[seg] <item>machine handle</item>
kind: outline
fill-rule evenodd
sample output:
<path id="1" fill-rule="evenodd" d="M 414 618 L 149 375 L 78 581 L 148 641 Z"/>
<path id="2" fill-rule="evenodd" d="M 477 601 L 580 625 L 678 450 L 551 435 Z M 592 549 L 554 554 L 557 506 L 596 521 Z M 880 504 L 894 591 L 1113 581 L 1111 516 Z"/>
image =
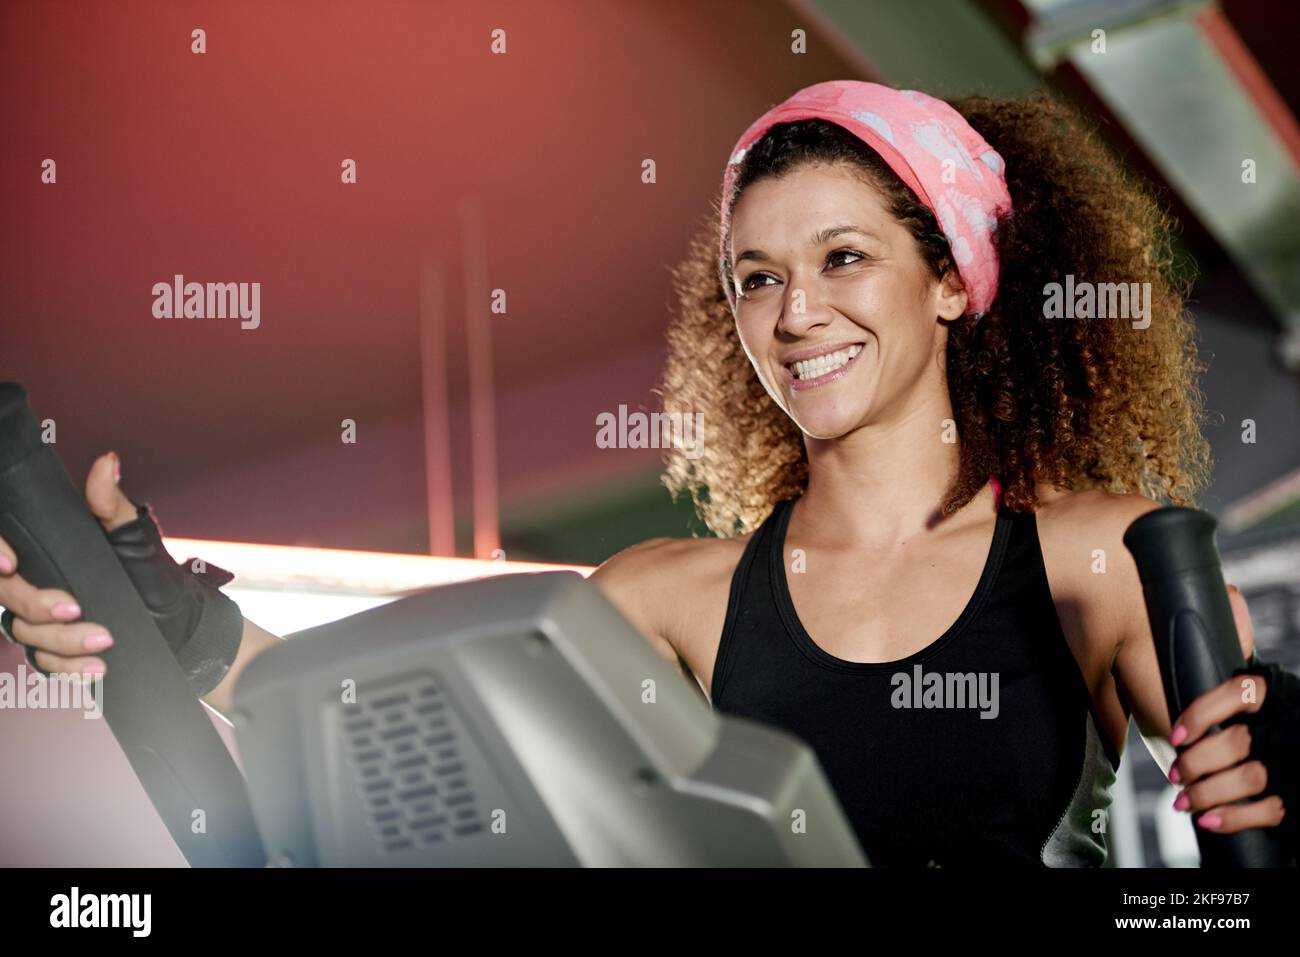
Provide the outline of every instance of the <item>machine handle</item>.
<path id="1" fill-rule="evenodd" d="M 36 587 L 65 589 L 76 598 L 86 620 L 105 624 L 115 643 L 102 654 L 109 671 L 100 684 L 103 716 L 182 854 L 192 866 L 262 866 L 267 862 L 242 776 L 110 544 L 103 530 L 52 448 L 43 442 L 24 390 L 16 383 L 0 382 L 0 533 L 17 555 L 19 573 Z"/>
<path id="2" fill-rule="evenodd" d="M 1171 722 L 1177 718 L 1195 698 L 1228 680 L 1235 670 L 1245 665 L 1215 542 L 1216 519 L 1202 511 L 1179 507 L 1165 507 L 1148 512 L 1131 523 L 1122 540 L 1133 556 L 1140 576 Z M 1218 834 L 1196 827 L 1203 868 L 1295 867 L 1294 856 L 1274 829 L 1256 829 L 1229 834 Z"/>

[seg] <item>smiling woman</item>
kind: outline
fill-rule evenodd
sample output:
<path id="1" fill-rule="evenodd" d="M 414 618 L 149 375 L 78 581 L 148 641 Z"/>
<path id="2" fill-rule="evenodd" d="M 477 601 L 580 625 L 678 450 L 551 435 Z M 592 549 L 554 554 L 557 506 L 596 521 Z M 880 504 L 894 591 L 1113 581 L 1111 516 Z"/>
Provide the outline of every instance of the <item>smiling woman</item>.
<path id="1" fill-rule="evenodd" d="M 661 392 L 666 412 L 703 418 L 702 455 L 666 449 L 667 487 L 690 495 L 713 538 L 655 539 L 612 557 L 591 576 L 667 658 L 685 663 L 717 710 L 781 727 L 811 745 L 872 863 L 925 866 L 1016 864 L 1095 866 L 1106 861 L 1110 790 L 1132 716 L 1172 782 L 1191 785 L 1175 807 L 1224 832 L 1279 824 L 1284 807 L 1242 739 L 1217 736 L 1193 782 L 1173 764 L 1170 723 L 1136 569 L 1121 541 L 1127 527 L 1161 500 L 1188 505 L 1205 482 L 1209 452 L 1200 431 L 1199 365 L 1168 243 L 1171 222 L 1070 112 L 1048 99 L 943 101 L 870 83 L 837 80 L 800 91 L 753 122 L 730 155 L 716 224 L 698 237 L 676 275 L 681 307 L 671 326 Z M 1061 284 L 1135 284 L 1151 293 L 1142 320 L 1049 313 L 1044 295 Z M 987 690 L 984 708 L 942 691 Z M 1242 645 L 1251 652 L 1248 618 L 1234 595 Z"/>
<path id="2" fill-rule="evenodd" d="M 1075 114 L 1046 96 L 1013 101 L 971 97 L 952 104 L 1001 155 L 1015 212 L 996 226 L 996 246 L 1000 269 L 997 297 L 980 321 L 963 310 L 918 332 L 939 342 L 940 362 L 930 364 L 936 383 L 945 371 L 960 443 L 960 466 L 942 506 L 947 514 L 966 504 L 993 473 L 1001 477 L 1008 509 L 1031 509 L 1037 499 L 1036 482 L 1168 498 L 1174 505 L 1191 503 L 1208 478 L 1209 452 L 1202 435 L 1194 330 L 1182 307 L 1190 274 L 1175 274 L 1170 237 L 1174 223 L 1123 169 Z M 870 147 L 827 119 L 777 124 L 744 154 L 725 206 L 731 208 L 729 243 L 739 254 L 718 264 L 719 220 L 698 236 L 676 275 L 681 307 L 667 336 L 670 351 L 663 378 L 664 408 L 705 412 L 711 447 L 702 462 L 668 457 L 668 487 L 692 495 L 708 527 L 720 535 L 750 531 L 780 499 L 806 488 L 808 462 L 801 427 L 750 360 L 744 331 L 785 304 L 784 284 L 792 285 L 789 313 L 805 308 L 815 274 L 837 295 L 875 294 L 883 272 L 888 291 L 917 300 L 907 312 L 921 308 L 922 282 L 942 278 L 956 263 L 935 215 Z M 1078 283 L 1150 283 L 1153 322 L 1138 332 L 1124 321 L 1048 319 L 1044 288 L 1069 276 Z M 842 223 L 845 197 L 871 219 L 874 230 Z M 913 364 L 925 363 L 929 349 L 909 351 Z M 900 270 L 909 270 L 907 290 L 893 282 Z M 791 214 L 814 228 L 796 233 Z M 739 297 L 733 319 L 727 292 Z"/>

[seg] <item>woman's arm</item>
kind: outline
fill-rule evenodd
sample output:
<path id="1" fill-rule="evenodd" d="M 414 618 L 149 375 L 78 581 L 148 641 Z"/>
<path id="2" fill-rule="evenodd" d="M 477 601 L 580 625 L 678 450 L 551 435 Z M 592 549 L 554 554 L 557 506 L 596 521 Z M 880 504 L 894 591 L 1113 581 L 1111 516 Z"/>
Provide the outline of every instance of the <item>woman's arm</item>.
<path id="1" fill-rule="evenodd" d="M 1151 752 L 1164 773 L 1168 775 L 1176 757 L 1176 751 L 1169 741 L 1172 731 L 1156 654 L 1144 603 L 1140 603 L 1140 608 L 1130 609 L 1127 633 L 1122 641 L 1113 672 L 1121 698 L 1132 711 L 1133 717 Z M 1234 586 L 1229 585 L 1229 598 L 1244 657 L 1250 658 L 1254 647 L 1253 628 L 1244 598 Z M 1136 588 L 1140 598 L 1140 583 Z"/>
<path id="2" fill-rule="evenodd" d="M 1112 670 L 1117 692 L 1124 707 L 1131 715 L 1151 755 L 1166 776 L 1176 757 L 1176 751 L 1169 741 L 1171 728 L 1160 670 L 1139 581 L 1134 571 L 1131 581 L 1124 582 L 1117 596 L 1125 610 L 1123 628 Z"/>
<path id="3" fill-rule="evenodd" d="M 632 546 L 608 558 L 588 578 L 638 631 L 661 657 L 675 665 L 679 665 L 678 653 L 665 636 L 660 617 L 663 607 L 656 584 L 664 565 L 664 552 L 671 548 L 675 540 L 661 536 Z"/>
<path id="4" fill-rule="evenodd" d="M 672 539 L 660 538 L 635 545 L 613 556 L 595 570 L 589 578 L 638 630 L 661 656 L 674 665 L 680 664 L 678 656 L 672 645 L 663 637 L 656 612 L 661 604 L 654 600 L 654 581 L 662 567 L 661 554 Z M 232 708 L 233 689 L 244 667 L 260 653 L 284 640 L 245 619 L 240 648 L 230 669 L 219 684 L 201 700 L 228 718 Z"/>
<path id="5" fill-rule="evenodd" d="M 245 618 L 244 622 L 241 643 L 236 657 L 229 670 L 218 685 L 201 699 L 228 719 L 232 708 L 233 689 L 239 676 L 250 661 L 263 651 L 281 642 L 283 639 L 270 633 Z"/>
<path id="6" fill-rule="evenodd" d="M 661 635 L 658 621 L 654 611 L 659 603 L 645 600 L 649 595 L 652 574 L 660 564 L 656 557 L 664 543 L 672 539 L 654 539 L 626 549 L 609 559 L 593 572 L 590 578 L 634 625 L 660 655 L 676 666 L 679 662 L 676 651 Z M 217 686 L 201 700 L 228 718 L 232 709 L 233 689 L 244 667 L 259 654 L 285 640 L 245 619 L 240 648 L 230 669 Z"/>
<path id="7" fill-rule="evenodd" d="M 1117 734 L 1122 745 L 1128 718 L 1135 723 L 1152 757 L 1166 774 L 1176 755 L 1169 743 L 1170 724 L 1137 567 L 1123 543 L 1123 535 L 1135 519 L 1160 506 L 1141 495 L 1107 493 L 1096 490 L 1070 492 L 1040 486 L 1039 534 L 1052 591 L 1063 626 L 1073 637 L 1090 687 L 1112 681 L 1125 720 L 1123 728 L 1111 726 L 1110 733 Z"/>
<path id="8" fill-rule="evenodd" d="M 1123 543 L 1123 534 L 1137 518 L 1158 507 L 1158 503 L 1140 496 L 1108 496 L 1098 501 L 1108 514 L 1095 514 L 1089 525 L 1102 531 L 1107 540 L 1106 548 L 1111 557 L 1106 575 L 1095 576 L 1102 587 L 1093 590 L 1093 600 L 1108 607 L 1115 627 L 1116 650 L 1111 670 L 1121 702 L 1130 713 L 1150 752 L 1167 776 L 1178 754 L 1170 740 L 1172 728 L 1140 578 L 1135 564 Z M 1249 659 L 1254 647 L 1253 629 L 1244 598 L 1235 587 L 1229 585 L 1229 598 L 1244 656 Z"/>
<path id="9" fill-rule="evenodd" d="M 1239 719 L 1255 715 L 1267 699 L 1268 683 L 1261 675 L 1252 678 L 1253 695 L 1242 694 L 1242 678 L 1233 677 L 1197 698 L 1171 722 L 1140 583 L 1130 560 L 1120 581 L 1112 581 L 1111 600 L 1124 611 L 1125 624 L 1112 672 L 1122 700 L 1133 716 L 1152 754 L 1171 782 L 1182 788 L 1174 808 L 1198 815 L 1197 825 L 1223 834 L 1287 823 L 1285 806 L 1275 787 L 1289 770 L 1281 761 L 1271 768 L 1253 754 L 1252 735 L 1261 729 Z M 1236 588 L 1228 585 L 1230 602 L 1243 654 L 1249 660 L 1254 650 L 1253 628 L 1244 598 Z M 1271 742 L 1294 740 L 1283 709 L 1278 707 L 1272 717 L 1277 726 L 1267 728 Z M 1211 734 L 1207 730 L 1217 724 L 1222 729 Z M 1278 749 L 1271 746 L 1268 751 L 1276 759 Z"/>

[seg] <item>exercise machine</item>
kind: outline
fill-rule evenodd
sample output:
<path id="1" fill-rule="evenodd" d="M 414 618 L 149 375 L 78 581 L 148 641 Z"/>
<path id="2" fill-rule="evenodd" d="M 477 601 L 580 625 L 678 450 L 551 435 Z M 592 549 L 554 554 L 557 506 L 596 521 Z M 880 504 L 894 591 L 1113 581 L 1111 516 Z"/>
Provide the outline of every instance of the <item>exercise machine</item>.
<path id="1" fill-rule="evenodd" d="M 254 658 L 237 682 L 232 713 L 245 781 L 62 463 L 41 437 L 21 386 L 0 382 L 0 533 L 16 552 L 22 574 L 37 587 L 58 587 L 76 596 L 86 619 L 103 623 L 115 636 L 102 689 L 104 717 L 182 854 L 194 866 L 602 866 L 864 866 L 866 860 L 811 749 L 791 735 L 751 721 L 715 714 L 597 590 L 574 571 L 518 574 L 437 587 L 302 633 Z"/>

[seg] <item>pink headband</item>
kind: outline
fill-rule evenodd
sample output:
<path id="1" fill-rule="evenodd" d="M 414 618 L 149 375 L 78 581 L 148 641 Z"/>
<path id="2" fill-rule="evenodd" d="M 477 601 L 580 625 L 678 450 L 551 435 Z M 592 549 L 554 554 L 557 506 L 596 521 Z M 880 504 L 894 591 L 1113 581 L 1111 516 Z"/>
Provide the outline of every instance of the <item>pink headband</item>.
<path id="1" fill-rule="evenodd" d="M 806 87 L 756 120 L 738 140 L 725 171 L 722 204 L 720 263 L 726 263 L 731 191 L 746 151 L 774 124 L 820 117 L 844 127 L 878 153 L 921 202 L 933 211 L 951 250 L 968 295 L 968 312 L 981 315 L 990 307 L 997 293 L 999 266 L 994 239 L 998 219 L 1012 209 L 1001 156 L 947 103 L 917 91 L 896 89 L 864 81 L 828 81 Z M 726 293 L 733 310 L 736 304 L 734 284 L 726 283 Z"/>

